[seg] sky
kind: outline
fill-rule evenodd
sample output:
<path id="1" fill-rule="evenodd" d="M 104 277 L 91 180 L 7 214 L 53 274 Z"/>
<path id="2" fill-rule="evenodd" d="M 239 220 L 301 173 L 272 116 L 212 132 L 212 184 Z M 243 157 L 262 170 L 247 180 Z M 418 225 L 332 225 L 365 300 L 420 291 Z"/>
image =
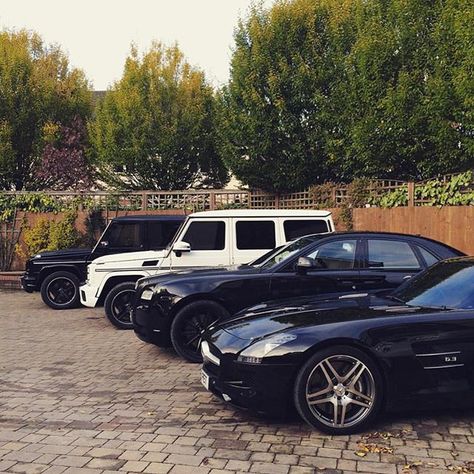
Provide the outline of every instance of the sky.
<path id="1" fill-rule="evenodd" d="M 190 63 L 203 69 L 212 83 L 217 86 L 225 82 L 229 75 L 229 65 L 233 41 L 233 31 L 240 17 L 244 15 L 252 4 L 251 0 L 80 0 L 0 0 L 0 28 L 35 30 L 46 42 L 59 44 L 68 55 L 72 66 L 83 69 L 95 90 L 103 90 L 121 77 L 124 62 L 132 42 L 142 51 L 146 50 L 154 39 L 171 45 L 176 41 Z M 264 5 L 271 5 L 273 0 L 263 0 Z"/>

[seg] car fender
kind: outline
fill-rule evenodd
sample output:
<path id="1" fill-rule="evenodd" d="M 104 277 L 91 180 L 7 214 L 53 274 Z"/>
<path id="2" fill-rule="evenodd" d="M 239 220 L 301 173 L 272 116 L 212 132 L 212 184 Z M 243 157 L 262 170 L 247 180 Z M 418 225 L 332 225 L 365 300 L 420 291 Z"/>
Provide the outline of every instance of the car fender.
<path id="1" fill-rule="evenodd" d="M 38 277 L 38 283 L 40 287 L 46 277 L 51 274 L 56 272 L 67 271 L 77 276 L 81 281 L 83 278 L 85 273 L 81 273 L 76 265 L 68 264 L 57 265 L 53 264 L 51 265 L 47 265 L 41 268 Z M 86 265 L 84 261 L 84 270 Z"/>

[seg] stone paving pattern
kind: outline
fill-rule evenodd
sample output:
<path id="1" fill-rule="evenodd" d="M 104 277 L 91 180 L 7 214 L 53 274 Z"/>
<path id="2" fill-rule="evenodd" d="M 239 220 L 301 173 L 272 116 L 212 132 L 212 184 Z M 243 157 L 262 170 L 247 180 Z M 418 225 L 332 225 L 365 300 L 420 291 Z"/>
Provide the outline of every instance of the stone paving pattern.
<path id="1" fill-rule="evenodd" d="M 385 416 L 370 434 L 339 437 L 330 437 L 311 430 L 296 418 L 284 421 L 270 420 L 231 408 L 208 393 L 200 386 L 199 367 L 180 360 L 173 353 L 141 342 L 131 332 L 115 330 L 104 317 L 102 308 L 55 311 L 43 306 L 38 294 L 30 295 L 17 291 L 0 291 L 0 472 L 60 474 L 65 473 L 164 473 L 219 474 L 243 472 L 277 474 L 356 472 L 392 474 L 418 472 L 472 472 L 474 455 L 474 412 L 443 411 L 399 416 Z"/>

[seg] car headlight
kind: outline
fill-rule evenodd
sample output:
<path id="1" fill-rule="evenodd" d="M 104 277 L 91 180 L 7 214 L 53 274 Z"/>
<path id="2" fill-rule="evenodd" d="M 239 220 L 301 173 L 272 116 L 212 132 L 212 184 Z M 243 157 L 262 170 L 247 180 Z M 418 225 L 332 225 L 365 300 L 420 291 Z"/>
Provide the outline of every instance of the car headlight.
<path id="1" fill-rule="evenodd" d="M 150 301 L 153 298 L 154 292 L 153 290 L 148 288 L 149 289 L 145 289 L 141 294 L 141 299 L 144 300 Z"/>
<path id="2" fill-rule="evenodd" d="M 295 340 L 297 336 L 289 334 L 277 334 L 263 339 L 251 345 L 242 351 L 238 357 L 238 362 L 251 363 L 261 363 L 264 357 L 268 355 L 274 349 L 284 344 Z"/>

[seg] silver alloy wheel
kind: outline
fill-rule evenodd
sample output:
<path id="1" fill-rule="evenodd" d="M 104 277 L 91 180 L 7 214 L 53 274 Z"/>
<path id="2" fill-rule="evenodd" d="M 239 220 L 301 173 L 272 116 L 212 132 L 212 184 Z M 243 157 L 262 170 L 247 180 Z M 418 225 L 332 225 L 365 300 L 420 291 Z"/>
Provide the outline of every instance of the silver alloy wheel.
<path id="1" fill-rule="evenodd" d="M 48 284 L 46 290 L 49 299 L 54 303 L 59 306 L 64 306 L 69 304 L 76 298 L 77 290 L 75 285 L 73 281 L 66 277 L 62 276 L 52 279 Z"/>
<path id="2" fill-rule="evenodd" d="M 310 410 L 317 419 L 325 425 L 338 428 L 346 428 L 358 424 L 368 416 L 374 405 L 375 395 L 375 383 L 373 375 L 367 366 L 357 358 L 347 355 L 332 355 L 318 363 L 311 372 L 306 382 L 306 401 Z"/>

